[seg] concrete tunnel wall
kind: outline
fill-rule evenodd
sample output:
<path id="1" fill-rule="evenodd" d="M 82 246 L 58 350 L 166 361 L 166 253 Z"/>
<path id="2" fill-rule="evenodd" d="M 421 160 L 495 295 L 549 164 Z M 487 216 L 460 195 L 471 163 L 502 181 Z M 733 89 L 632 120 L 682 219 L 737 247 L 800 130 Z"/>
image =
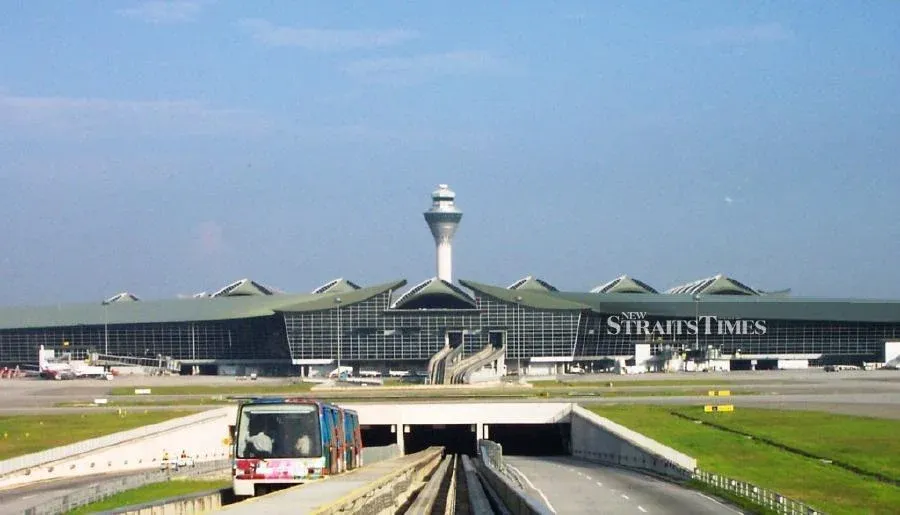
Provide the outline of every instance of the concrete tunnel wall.
<path id="1" fill-rule="evenodd" d="M 645 436 L 613 422 L 577 405 L 573 405 L 571 416 L 571 450 L 573 456 L 592 461 L 626 467 L 679 480 L 689 479 L 697 466 L 696 459 L 679 452 Z"/>

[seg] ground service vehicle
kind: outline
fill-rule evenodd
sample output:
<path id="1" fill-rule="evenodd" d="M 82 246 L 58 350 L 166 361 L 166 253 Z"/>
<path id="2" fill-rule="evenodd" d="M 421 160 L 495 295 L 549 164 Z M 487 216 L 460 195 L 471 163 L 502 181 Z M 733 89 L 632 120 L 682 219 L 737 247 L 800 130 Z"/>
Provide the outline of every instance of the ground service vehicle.
<path id="1" fill-rule="evenodd" d="M 238 496 L 251 496 L 336 474 L 361 466 L 362 441 L 357 413 L 329 403 L 303 398 L 261 398 L 247 401 L 241 404 L 238 411 L 234 442 L 233 481 L 234 494 Z"/>

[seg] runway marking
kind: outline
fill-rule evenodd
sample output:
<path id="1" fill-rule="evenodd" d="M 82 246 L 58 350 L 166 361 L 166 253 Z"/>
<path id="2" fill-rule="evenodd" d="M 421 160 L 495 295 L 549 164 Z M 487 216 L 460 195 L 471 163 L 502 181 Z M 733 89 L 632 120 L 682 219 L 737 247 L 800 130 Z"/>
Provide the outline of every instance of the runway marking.
<path id="1" fill-rule="evenodd" d="M 526 481 L 530 488 L 535 489 L 541 497 L 551 512 L 555 514 L 557 513 L 543 492 L 535 486 L 527 476 L 518 469 L 511 465 L 506 465 L 519 475 Z"/>
<path id="2" fill-rule="evenodd" d="M 733 509 L 728 505 L 717 500 L 702 493 L 694 491 L 696 494 L 723 507 L 727 509 L 733 513 L 736 513 L 742 515 L 742 512 Z"/>
<path id="3" fill-rule="evenodd" d="M 641 506 L 638 506 L 638 508 L 641 512 L 645 513 L 648 511 Z"/>
<path id="4" fill-rule="evenodd" d="M 627 500 L 631 499 L 627 496 L 628 495 L 623 494 L 621 494 L 621 497 Z"/>

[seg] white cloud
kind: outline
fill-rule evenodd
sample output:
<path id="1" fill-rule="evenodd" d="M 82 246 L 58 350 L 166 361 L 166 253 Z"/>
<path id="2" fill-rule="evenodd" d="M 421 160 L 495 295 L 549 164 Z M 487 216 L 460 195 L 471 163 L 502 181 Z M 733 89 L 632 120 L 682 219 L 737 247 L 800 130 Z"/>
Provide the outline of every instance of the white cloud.
<path id="1" fill-rule="evenodd" d="M 729 204 L 733 203 L 734 200 L 729 196 L 725 196 L 723 201 Z"/>
<path id="2" fill-rule="evenodd" d="M 441 76 L 460 75 L 488 71 L 495 71 L 501 67 L 501 61 L 488 52 L 480 51 L 457 51 L 451 52 L 419 55 L 415 56 L 366 59 L 354 61 L 345 66 L 344 70 L 352 76 L 360 79 L 379 82 L 418 82 Z"/>
<path id="3" fill-rule="evenodd" d="M 117 10 L 120 15 L 149 23 L 163 24 L 168 23 L 181 23 L 194 21 L 208 1 L 200 0 L 146 0 L 140 2 L 134 7 Z"/>
<path id="4" fill-rule="evenodd" d="M 215 108 L 194 100 L 119 100 L 95 98 L 14 96 L 0 93 L 0 127 L 15 127 L 17 135 L 21 131 L 31 131 L 43 134 L 59 134 L 75 137 L 89 137 L 99 135 L 206 135 L 234 132 L 260 131 L 266 127 L 266 121 L 258 114 L 253 111 Z"/>
<path id="5" fill-rule="evenodd" d="M 720 44 L 731 45 L 742 45 L 758 43 L 769 43 L 787 40 L 793 38 L 793 33 L 779 23 L 769 23 L 745 26 L 726 26 L 696 31 L 690 33 L 690 39 L 700 45 L 716 45 Z"/>
<path id="6" fill-rule="evenodd" d="M 348 30 L 304 28 L 276 25 L 266 20 L 258 19 L 245 19 L 238 24 L 250 33 L 254 40 L 266 45 L 276 47 L 297 47 L 317 51 L 340 51 L 358 49 L 384 47 L 397 45 L 418 37 L 418 32 L 400 29 L 374 30 Z"/>

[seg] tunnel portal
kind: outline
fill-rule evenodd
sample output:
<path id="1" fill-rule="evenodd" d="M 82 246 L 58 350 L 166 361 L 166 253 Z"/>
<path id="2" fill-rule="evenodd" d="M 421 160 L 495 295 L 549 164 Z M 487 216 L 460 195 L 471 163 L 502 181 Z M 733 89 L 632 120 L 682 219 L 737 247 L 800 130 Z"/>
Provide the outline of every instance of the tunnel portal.
<path id="1" fill-rule="evenodd" d="M 447 454 L 462 454 L 471 456 L 476 454 L 476 431 L 474 424 L 436 424 L 434 425 L 409 425 L 404 427 L 404 448 L 406 454 L 411 454 L 425 449 L 431 446 L 444 446 Z M 408 433 L 405 428 L 409 428 Z"/>
<path id="2" fill-rule="evenodd" d="M 551 456 L 566 455 L 570 453 L 570 440 L 571 424 L 567 423 L 557 424 L 498 424 L 490 425 L 488 429 L 488 438 L 500 444 L 505 455 L 536 456 Z"/>
<path id="3" fill-rule="evenodd" d="M 363 446 L 366 447 L 379 447 L 386 446 L 397 443 L 395 429 L 393 425 L 362 425 L 360 428 Z"/>

